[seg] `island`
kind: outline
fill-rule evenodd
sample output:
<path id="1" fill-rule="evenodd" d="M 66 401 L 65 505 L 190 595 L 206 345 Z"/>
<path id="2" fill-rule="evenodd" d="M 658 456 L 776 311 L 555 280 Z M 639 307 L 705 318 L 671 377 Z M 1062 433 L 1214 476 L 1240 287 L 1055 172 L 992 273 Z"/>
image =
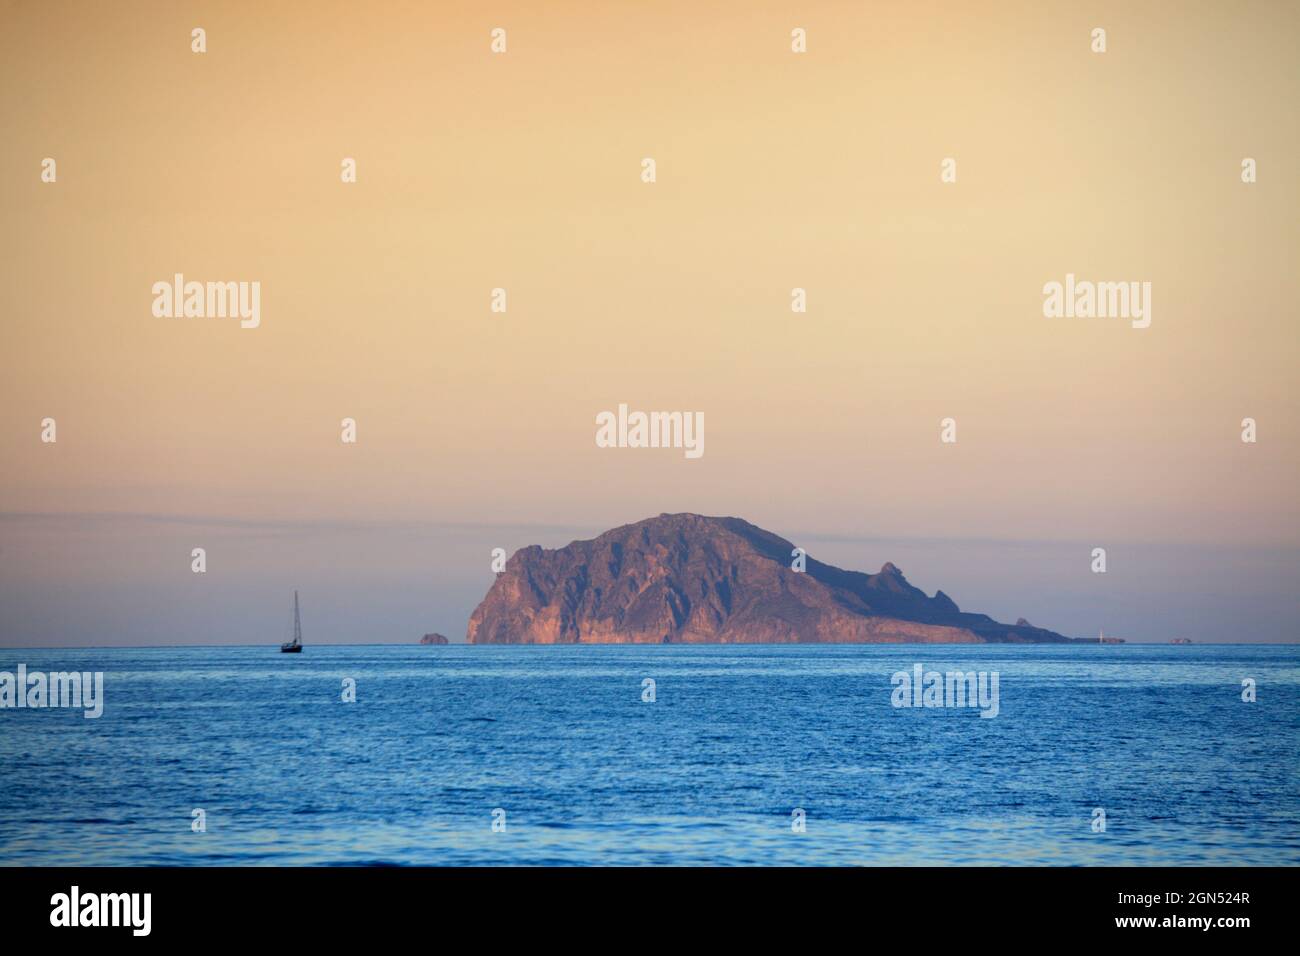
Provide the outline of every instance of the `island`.
<path id="1" fill-rule="evenodd" d="M 427 633 L 420 639 L 419 644 L 424 645 L 445 645 L 449 644 L 448 638 L 438 633 Z"/>
<path id="2" fill-rule="evenodd" d="M 514 552 L 469 620 L 466 639 L 470 644 L 689 643 L 1093 643 L 1033 626 L 1022 618 L 1014 624 L 999 623 L 987 615 L 962 611 L 942 590 L 931 597 L 909 583 L 897 567 L 888 562 L 875 574 L 843 570 L 813 559 L 789 541 L 738 518 L 667 513 L 552 550 L 533 545 Z"/>

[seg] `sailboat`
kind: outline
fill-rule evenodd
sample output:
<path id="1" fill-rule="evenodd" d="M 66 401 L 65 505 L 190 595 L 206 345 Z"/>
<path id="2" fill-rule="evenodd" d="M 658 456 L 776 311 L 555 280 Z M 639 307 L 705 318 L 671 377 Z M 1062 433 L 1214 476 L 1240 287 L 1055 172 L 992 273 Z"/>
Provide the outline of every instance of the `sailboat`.
<path id="1" fill-rule="evenodd" d="M 280 649 L 281 653 L 298 653 L 302 652 L 301 629 L 299 607 L 298 593 L 295 589 L 294 598 L 293 637 L 292 641 L 281 644 Z"/>

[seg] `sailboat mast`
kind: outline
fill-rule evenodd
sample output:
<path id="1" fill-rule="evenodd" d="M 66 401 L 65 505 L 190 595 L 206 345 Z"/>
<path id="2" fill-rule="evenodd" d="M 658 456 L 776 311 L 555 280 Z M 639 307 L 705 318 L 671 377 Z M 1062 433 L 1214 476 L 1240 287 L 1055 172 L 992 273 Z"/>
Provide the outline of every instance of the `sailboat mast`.
<path id="1" fill-rule="evenodd" d="M 293 644 L 301 644 L 301 633 L 298 592 L 295 589 L 294 618 L 294 629 Z"/>

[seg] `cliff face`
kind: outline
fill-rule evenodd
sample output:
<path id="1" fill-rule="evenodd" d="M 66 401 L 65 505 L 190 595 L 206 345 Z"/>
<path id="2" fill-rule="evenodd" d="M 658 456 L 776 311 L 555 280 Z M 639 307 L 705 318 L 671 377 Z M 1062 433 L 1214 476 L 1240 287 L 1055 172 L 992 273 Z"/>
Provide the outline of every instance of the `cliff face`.
<path id="1" fill-rule="evenodd" d="M 470 643 L 782 643 L 805 642 L 896 643 L 1068 642 L 1072 639 L 1025 623 L 1001 624 L 984 615 L 965 613 L 940 590 L 932 599 L 908 583 L 897 567 L 887 563 L 877 575 L 847 571 L 807 558 L 805 572 L 791 570 L 793 544 L 739 519 L 680 514 L 662 515 L 551 551 L 533 545 L 515 552 L 469 620 L 467 638 Z"/>

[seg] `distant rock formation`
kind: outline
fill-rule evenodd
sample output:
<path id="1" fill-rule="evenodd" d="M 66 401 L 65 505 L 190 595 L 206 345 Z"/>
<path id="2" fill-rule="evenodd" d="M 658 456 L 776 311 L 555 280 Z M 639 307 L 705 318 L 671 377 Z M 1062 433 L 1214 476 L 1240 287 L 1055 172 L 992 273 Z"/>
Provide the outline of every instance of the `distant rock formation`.
<path id="1" fill-rule="evenodd" d="M 1179 637 L 1181 638 L 1174 638 L 1169 641 L 1170 644 L 1183 645 L 1191 644 L 1192 640 L 1188 638 Z"/>
<path id="2" fill-rule="evenodd" d="M 805 571 L 792 570 L 794 544 L 740 519 L 689 514 L 665 514 L 550 551 L 532 545 L 514 553 L 468 621 L 467 641 L 480 644 L 636 643 L 1061 643 L 1077 641 L 1021 620 L 1013 625 L 999 623 L 986 615 L 964 612 L 941 590 L 932 598 L 910 584 L 891 562 L 875 575 L 842 570 L 807 557 Z"/>
<path id="3" fill-rule="evenodd" d="M 424 635 L 419 642 L 422 645 L 445 645 L 449 644 L 448 638 L 438 633 L 430 633 Z"/>

